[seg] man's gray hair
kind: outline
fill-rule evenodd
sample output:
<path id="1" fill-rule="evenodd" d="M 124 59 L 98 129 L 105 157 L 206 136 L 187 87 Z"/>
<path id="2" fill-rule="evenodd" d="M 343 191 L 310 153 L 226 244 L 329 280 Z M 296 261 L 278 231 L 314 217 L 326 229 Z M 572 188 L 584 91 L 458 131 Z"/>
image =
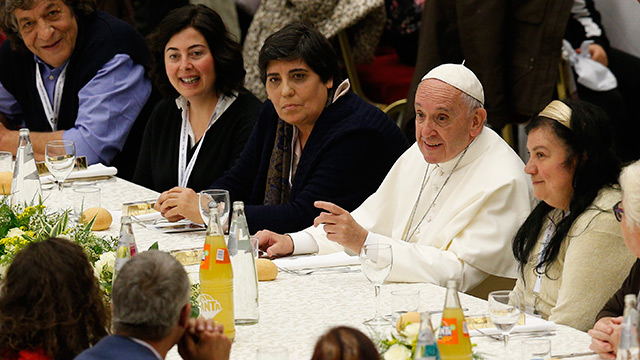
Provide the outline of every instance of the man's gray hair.
<path id="1" fill-rule="evenodd" d="M 476 109 L 480 108 L 484 108 L 484 107 L 480 101 L 469 95 L 464 92 L 461 91 L 460 100 L 463 104 L 463 105 L 467 107 L 469 116 L 471 116 Z"/>
<path id="2" fill-rule="evenodd" d="M 623 169 L 619 177 L 619 182 L 621 186 L 623 194 L 622 195 L 624 215 L 628 224 L 631 228 L 640 227 L 640 160 L 638 160 Z"/>
<path id="3" fill-rule="evenodd" d="M 118 274 L 112 292 L 113 314 L 112 322 L 115 333 L 134 337 L 142 340 L 153 341 L 160 340 L 168 336 L 178 321 L 182 309 L 190 301 L 190 285 L 188 277 L 182 265 L 173 257 L 166 253 L 155 250 L 150 250 L 139 254 L 127 261 Z"/>

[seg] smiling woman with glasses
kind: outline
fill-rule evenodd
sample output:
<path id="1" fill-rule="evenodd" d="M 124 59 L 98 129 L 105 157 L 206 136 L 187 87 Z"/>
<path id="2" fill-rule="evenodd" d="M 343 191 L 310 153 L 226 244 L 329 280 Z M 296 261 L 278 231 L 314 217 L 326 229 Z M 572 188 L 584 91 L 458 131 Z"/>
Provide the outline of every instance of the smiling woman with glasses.
<path id="1" fill-rule="evenodd" d="M 638 294 L 640 290 L 640 259 L 637 259 L 630 272 L 620 288 L 605 305 L 597 316 L 598 320 L 592 329 L 588 332 L 592 337 L 591 349 L 595 351 L 603 358 L 615 358 L 620 333 L 624 304 L 624 295 L 629 294 Z M 634 255 L 640 258 L 640 160 L 624 168 L 619 179 L 622 190 L 622 200 L 614 205 L 613 210 L 616 218 L 620 223 L 620 227 L 626 245 Z"/>

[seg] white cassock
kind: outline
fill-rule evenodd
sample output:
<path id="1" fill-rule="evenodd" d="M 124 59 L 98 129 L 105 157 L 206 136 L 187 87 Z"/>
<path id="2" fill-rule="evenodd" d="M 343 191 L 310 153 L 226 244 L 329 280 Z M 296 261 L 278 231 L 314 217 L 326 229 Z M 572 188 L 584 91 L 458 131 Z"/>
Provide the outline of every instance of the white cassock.
<path id="1" fill-rule="evenodd" d="M 387 281 L 408 282 L 429 282 L 444 286 L 449 279 L 458 279 L 462 291 L 471 290 L 490 275 L 513 278 L 517 277 L 517 267 L 511 247 L 514 234 L 531 211 L 534 200 L 530 181 L 524 170 L 524 164 L 511 147 L 492 130 L 485 127 L 465 152 L 446 162 L 428 166 L 417 144 L 410 147 L 396 162 L 376 192 L 352 213 L 353 218 L 369 232 L 365 243 L 387 243 L 393 246 L 393 266 Z M 346 250 L 340 244 L 328 240 L 322 226 L 315 228 L 313 226 L 291 235 L 294 240 L 295 254 L 315 252 L 323 254 Z M 422 184 L 425 178 L 424 188 L 417 203 Z"/>

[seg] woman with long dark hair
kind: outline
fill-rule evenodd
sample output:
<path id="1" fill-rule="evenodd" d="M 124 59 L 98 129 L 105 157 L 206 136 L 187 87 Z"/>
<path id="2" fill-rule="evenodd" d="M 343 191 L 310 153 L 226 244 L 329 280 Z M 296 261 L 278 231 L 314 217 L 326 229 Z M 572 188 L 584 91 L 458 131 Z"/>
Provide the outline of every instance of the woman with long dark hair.
<path id="1" fill-rule="evenodd" d="M 50 238 L 41 242 L 32 243 L 16 255 L 3 280 L 0 292 L 0 359 L 71 359 L 106 336 L 109 325 L 109 314 L 104 305 L 98 282 L 88 258 L 80 246 L 67 240 L 58 238 Z"/>
<path id="2" fill-rule="evenodd" d="M 245 75 L 241 47 L 227 30 L 221 18 L 214 10 L 203 5 L 187 5 L 170 12 L 147 38 L 153 61 L 149 75 L 165 97 L 154 109 L 145 132 L 133 182 L 160 192 L 177 186 L 193 188 L 196 192 L 205 189 L 235 163 L 250 135 L 262 103 L 243 87 Z"/>
<path id="3" fill-rule="evenodd" d="M 524 170 L 531 176 L 535 195 L 540 201 L 517 232 L 513 244 L 514 255 L 520 266 L 520 275 L 515 288 L 523 296 L 526 310 L 536 313 L 547 319 L 585 331 L 592 327 L 596 314 L 616 289 L 633 263 L 634 257 L 626 248 L 611 208 L 621 197 L 617 183 L 620 167 L 613 151 L 612 133 L 605 113 L 598 107 L 583 101 L 557 100 L 552 102 L 526 126 L 530 158 Z"/>

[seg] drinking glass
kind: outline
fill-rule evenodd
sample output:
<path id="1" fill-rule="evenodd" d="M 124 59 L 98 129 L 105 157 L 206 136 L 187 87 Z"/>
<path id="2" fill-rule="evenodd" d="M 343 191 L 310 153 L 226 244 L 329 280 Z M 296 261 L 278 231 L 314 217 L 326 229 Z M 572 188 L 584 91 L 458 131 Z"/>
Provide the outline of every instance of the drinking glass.
<path id="1" fill-rule="evenodd" d="M 520 318 L 521 308 L 520 309 L 521 303 L 518 293 L 510 290 L 502 290 L 489 293 L 488 302 L 490 317 L 493 323 L 502 334 L 504 342 L 505 359 L 509 359 L 507 350 L 509 337 L 509 334 Z"/>
<path id="2" fill-rule="evenodd" d="M 546 338 L 536 338 L 534 339 L 526 339 L 522 341 L 523 351 L 523 360 L 549 360 L 551 357 L 551 340 Z"/>
<path id="3" fill-rule="evenodd" d="M 59 192 L 62 193 L 63 187 L 63 183 L 73 169 L 75 165 L 76 151 L 74 142 L 67 140 L 54 140 L 46 143 L 45 148 L 45 164 L 54 178 L 55 183 L 58 185 Z"/>
<path id="4" fill-rule="evenodd" d="M 76 222 L 79 222 L 81 218 L 84 211 L 90 208 L 96 207 L 100 207 L 101 203 L 101 191 L 99 187 L 86 185 L 82 186 L 77 185 L 76 186 L 74 182 L 73 193 L 73 199 L 74 203 L 73 212 L 73 217 Z"/>
<path id="5" fill-rule="evenodd" d="M 380 287 L 390 273 L 393 261 L 391 245 L 387 244 L 369 244 L 363 246 L 360 253 L 359 258 L 364 274 L 374 286 L 375 290 L 376 304 L 376 309 L 374 317 L 365 321 L 364 324 L 376 326 L 389 324 L 391 320 L 383 318 L 380 314 L 380 303 L 379 299 Z"/>
<path id="6" fill-rule="evenodd" d="M 397 290 L 391 291 L 392 303 L 393 308 L 392 309 L 391 319 L 393 324 L 397 324 L 398 321 L 403 314 L 410 312 L 416 312 L 418 311 L 420 296 L 420 290 L 414 290 L 404 289 L 402 290 Z"/>
<path id="7" fill-rule="evenodd" d="M 209 219 L 209 210 L 210 206 L 218 208 L 220 218 L 220 222 L 225 232 L 228 230 L 228 222 L 230 211 L 230 198 L 228 190 L 215 189 L 199 191 L 199 196 L 200 212 L 205 225 L 208 225 Z"/>

